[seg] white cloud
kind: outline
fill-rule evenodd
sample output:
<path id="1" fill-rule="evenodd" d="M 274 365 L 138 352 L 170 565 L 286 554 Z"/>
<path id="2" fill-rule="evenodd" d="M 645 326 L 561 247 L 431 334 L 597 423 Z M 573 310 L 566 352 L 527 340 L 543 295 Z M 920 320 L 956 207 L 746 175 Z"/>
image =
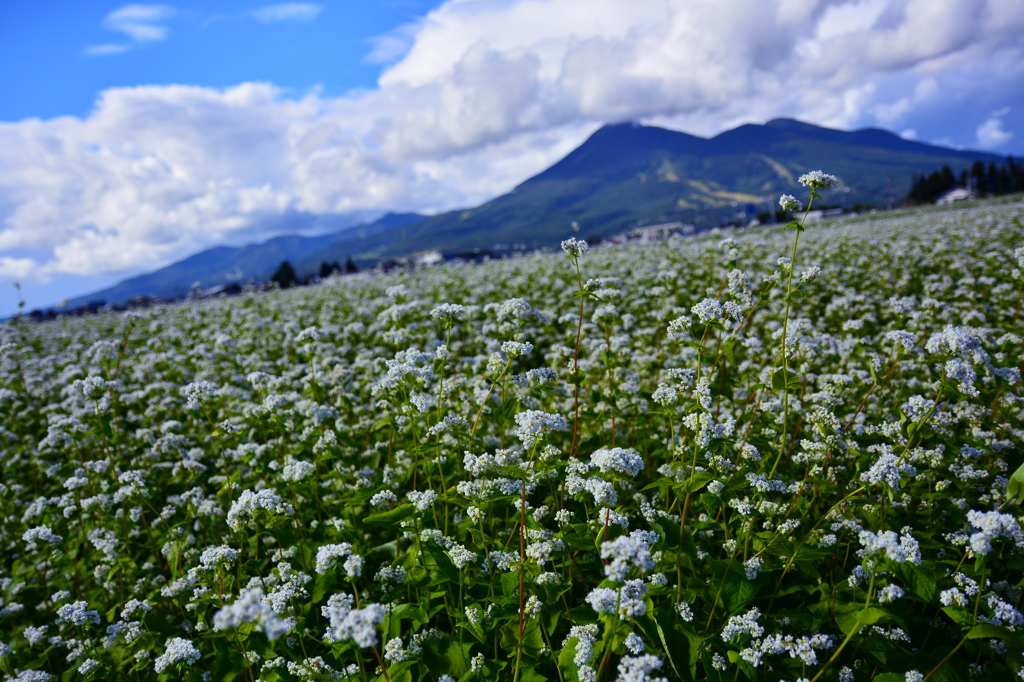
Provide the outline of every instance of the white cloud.
<path id="1" fill-rule="evenodd" d="M 129 4 L 111 12 L 104 18 L 103 25 L 108 30 L 123 33 L 130 39 L 131 43 L 91 45 L 86 47 L 82 53 L 86 56 L 100 56 L 118 54 L 128 51 L 140 44 L 165 40 L 170 30 L 162 24 L 177 13 L 174 7 L 160 4 Z"/>
<path id="2" fill-rule="evenodd" d="M 109 44 L 92 45 L 86 46 L 83 51 L 84 56 L 103 56 L 123 53 L 135 47 L 130 44 Z"/>
<path id="3" fill-rule="evenodd" d="M 286 21 L 307 21 L 316 18 L 323 9 L 323 5 L 298 2 L 290 2 L 260 7 L 251 11 L 252 16 L 259 21 L 266 23 Z"/>
<path id="4" fill-rule="evenodd" d="M 14 258 L 6 256 L 0 256 L 0 279 L 5 280 L 23 281 L 30 278 L 36 278 L 38 271 L 38 264 L 32 258 Z"/>
<path id="5" fill-rule="evenodd" d="M 1003 123 L 1002 118 L 1006 116 L 1010 111 L 1010 107 L 1005 107 L 1002 109 L 993 113 L 992 116 L 982 123 L 978 128 L 976 132 L 977 141 L 980 146 L 988 149 L 999 147 L 1007 143 L 1014 137 L 1013 133 L 1003 129 Z"/>
<path id="6" fill-rule="evenodd" d="M 932 137 L 913 116 L 920 107 L 966 99 L 1024 82 L 1024 5 L 1017 0 L 866 0 L 853 7 L 825 0 L 731 0 L 717 3 L 674 0 L 624 3 L 619 0 L 451 0 L 409 27 L 389 34 L 404 44 L 376 44 L 374 59 L 399 60 L 382 73 L 378 89 L 332 98 L 313 93 L 294 100 L 269 84 L 247 83 L 223 90 L 184 86 L 119 88 L 104 92 L 89 117 L 0 123 L 0 252 L 34 248 L 39 269 L 58 274 L 128 273 L 160 266 L 216 243 L 254 241 L 292 213 L 341 213 L 394 210 L 436 211 L 476 204 L 508 189 L 567 153 L 602 123 L 636 119 L 703 134 L 784 115 L 842 128 L 887 118 Z M 987 140 L 1010 139 L 998 122 L 977 132 Z"/>

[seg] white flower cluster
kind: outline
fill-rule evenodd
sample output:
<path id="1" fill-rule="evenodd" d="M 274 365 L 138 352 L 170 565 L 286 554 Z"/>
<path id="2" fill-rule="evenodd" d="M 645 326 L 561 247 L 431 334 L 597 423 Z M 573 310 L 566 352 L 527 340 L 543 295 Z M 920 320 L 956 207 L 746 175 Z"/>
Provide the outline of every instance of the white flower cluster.
<path id="1" fill-rule="evenodd" d="M 638 656 L 623 656 L 618 665 L 618 673 L 617 682 L 667 682 L 667 678 L 652 675 L 653 671 L 660 669 L 664 663 L 659 657 L 649 654 Z"/>
<path id="2" fill-rule="evenodd" d="M 806 187 L 814 189 L 819 189 L 828 188 L 839 184 L 839 180 L 836 176 L 825 173 L 819 170 L 815 170 L 802 175 L 798 178 L 798 182 Z"/>
<path id="3" fill-rule="evenodd" d="M 413 504 L 418 511 L 424 511 L 431 507 L 438 498 L 437 493 L 432 490 L 424 491 L 411 491 L 406 494 L 407 499 Z"/>
<path id="4" fill-rule="evenodd" d="M 992 541 L 1003 536 L 1013 541 L 1019 550 L 1024 550 L 1024 535 L 1016 518 L 1008 514 L 1003 514 L 996 511 L 984 512 L 972 510 L 967 513 L 968 524 L 976 531 L 970 537 L 970 550 L 975 554 L 988 555 L 992 550 Z"/>
<path id="5" fill-rule="evenodd" d="M 636 618 L 644 616 L 647 612 L 646 605 L 643 600 L 649 589 L 648 585 L 641 580 L 627 580 L 620 589 L 598 587 L 593 589 L 586 597 L 587 603 L 596 611 L 600 613 L 617 613 L 620 619 Z"/>
<path id="6" fill-rule="evenodd" d="M 238 531 L 253 520 L 258 511 L 263 510 L 276 514 L 287 515 L 294 515 L 294 510 L 290 504 L 285 502 L 272 488 L 264 488 L 256 492 L 246 490 L 232 503 L 227 515 L 227 523 L 234 530 Z"/>
<path id="7" fill-rule="evenodd" d="M 463 319 L 467 316 L 467 312 L 465 306 L 458 304 L 442 303 L 433 308 L 429 314 L 435 319 L 448 321 L 458 319 Z"/>
<path id="8" fill-rule="evenodd" d="M 248 623 L 254 624 L 256 629 L 264 632 L 271 641 L 285 634 L 295 626 L 295 618 L 279 618 L 274 608 L 267 604 L 262 589 L 257 586 L 243 591 L 233 603 L 218 610 L 213 614 L 214 630 L 221 631 L 230 628 L 237 628 Z"/>
<path id="9" fill-rule="evenodd" d="M 615 447 L 617 448 L 602 448 L 594 452 L 590 458 L 590 464 L 604 473 L 615 472 L 630 477 L 635 477 L 644 469 L 644 463 L 640 454 L 635 450 Z"/>
<path id="10" fill-rule="evenodd" d="M 574 237 L 561 241 L 561 249 L 571 256 L 569 257 L 577 258 L 588 251 L 589 247 L 586 241 Z"/>
<path id="11" fill-rule="evenodd" d="M 880 554 L 884 554 L 886 558 L 899 563 L 912 563 L 918 566 L 921 562 L 921 555 L 918 542 L 910 535 L 908 529 L 903 529 L 903 533 L 899 535 L 893 531 L 882 531 L 877 534 L 867 530 L 861 530 L 858 537 L 862 549 L 858 550 L 857 555 L 863 558 Z"/>
<path id="12" fill-rule="evenodd" d="M 621 536 L 611 541 L 604 541 L 601 545 L 601 559 L 612 559 L 605 567 L 605 574 L 609 579 L 623 582 L 631 567 L 637 567 L 643 574 L 653 570 L 655 566 L 649 546 L 660 539 L 658 535 L 651 531 L 635 530 L 627 536 Z"/>
<path id="13" fill-rule="evenodd" d="M 165 652 L 155 659 L 154 663 L 154 667 L 157 672 L 161 673 L 169 667 L 180 662 L 191 665 L 200 659 L 201 655 L 190 640 L 179 637 L 174 637 L 167 642 Z"/>
<path id="14" fill-rule="evenodd" d="M 882 452 L 879 457 L 868 470 L 861 475 L 861 480 L 873 484 L 885 483 L 894 490 L 899 490 L 901 483 L 901 475 L 905 474 L 911 476 L 917 475 L 916 468 L 908 463 L 904 463 L 892 453 L 888 445 L 880 445 L 878 446 L 871 446 L 870 450 Z"/>
<path id="15" fill-rule="evenodd" d="M 567 647 L 572 640 L 576 640 L 573 662 L 577 666 L 578 678 L 581 682 L 596 682 L 596 673 L 590 665 L 594 656 L 594 645 L 598 631 L 598 625 L 593 624 L 573 625 L 561 646 Z"/>
<path id="16" fill-rule="evenodd" d="M 88 603 L 85 601 L 77 601 L 72 603 L 60 606 L 57 610 L 57 623 L 68 623 L 74 625 L 83 625 L 87 623 L 99 624 L 100 620 L 98 611 L 94 610 L 88 610 Z"/>
<path id="17" fill-rule="evenodd" d="M 61 536 L 54 534 L 49 526 L 38 526 L 28 530 L 23 533 L 22 538 L 27 544 L 27 550 L 31 552 L 36 551 L 37 547 L 36 542 L 44 542 L 53 545 L 59 544 L 63 539 Z"/>
<path id="18" fill-rule="evenodd" d="M 318 548 L 316 556 L 315 567 L 316 572 L 322 575 L 331 571 L 339 559 L 345 558 L 343 567 L 347 576 L 353 578 L 361 576 L 363 563 L 362 557 L 352 552 L 352 546 L 349 542 L 322 546 Z"/>
<path id="19" fill-rule="evenodd" d="M 518 426 L 515 433 L 525 448 L 531 448 L 545 435 L 554 431 L 567 430 L 567 424 L 565 419 L 562 415 L 548 413 L 538 410 L 529 410 L 515 414 L 515 421 Z"/>
<path id="20" fill-rule="evenodd" d="M 383 622 L 386 612 L 385 607 L 379 604 L 371 604 L 361 609 L 352 609 L 352 596 L 344 594 L 335 594 L 328 600 L 328 604 L 321 609 L 323 616 L 329 620 L 330 625 L 325 634 L 325 641 L 332 642 L 352 640 L 361 648 L 374 647 L 378 642 L 375 626 Z"/>
<path id="21" fill-rule="evenodd" d="M 214 389 L 213 385 L 206 381 L 198 381 L 189 384 L 183 387 L 182 392 L 186 399 L 186 409 L 197 409 L 206 395 L 213 393 Z"/>

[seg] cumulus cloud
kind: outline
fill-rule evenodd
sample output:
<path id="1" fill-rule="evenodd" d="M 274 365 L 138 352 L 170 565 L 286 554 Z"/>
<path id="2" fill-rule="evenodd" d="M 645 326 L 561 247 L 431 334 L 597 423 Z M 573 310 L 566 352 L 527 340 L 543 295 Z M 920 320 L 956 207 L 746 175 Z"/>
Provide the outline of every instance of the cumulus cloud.
<path id="1" fill-rule="evenodd" d="M 130 50 L 139 44 L 165 40 L 168 34 L 168 28 L 162 24 L 176 13 L 176 9 L 168 5 L 154 4 L 130 4 L 110 12 L 103 21 L 103 25 L 106 29 L 124 34 L 132 41 L 128 43 L 112 43 L 87 46 L 84 50 L 85 56 L 98 56 L 119 54 Z"/>
<path id="2" fill-rule="evenodd" d="M 979 126 L 976 133 L 978 144 L 984 148 L 994 148 L 999 147 L 1007 143 L 1014 137 L 1013 133 L 1003 129 L 1003 119 L 1010 111 L 1010 107 L 1006 107 L 996 112 Z"/>
<path id="3" fill-rule="evenodd" d="M 269 23 L 287 21 L 307 21 L 316 18 L 324 8 L 322 5 L 298 2 L 290 2 L 260 7 L 252 10 L 251 14 L 255 19 L 264 23 Z"/>
<path id="4" fill-rule="evenodd" d="M 393 210 L 439 211 L 482 202 L 550 165 L 603 123 L 634 119 L 709 135 L 738 124 L 785 115 L 835 127 L 891 122 L 920 129 L 911 115 L 919 109 L 1020 82 L 1024 72 L 1024 6 L 1017 0 L 863 0 L 854 4 L 822 0 L 732 0 L 712 3 L 676 0 L 624 3 L 619 0 L 453 0 L 376 43 L 370 59 L 388 63 L 377 88 L 340 97 L 288 96 L 271 84 L 247 83 L 221 90 L 183 86 L 119 88 L 103 92 L 89 117 L 0 123 L 0 251 L 34 249 L 33 263 L 41 271 L 90 275 L 158 267 L 215 243 L 253 241 L 290 213 L 344 213 Z M 978 131 L 979 141 L 1005 141 L 1010 134 L 996 115 Z M 302 2 L 261 8 L 269 19 L 303 18 Z"/>

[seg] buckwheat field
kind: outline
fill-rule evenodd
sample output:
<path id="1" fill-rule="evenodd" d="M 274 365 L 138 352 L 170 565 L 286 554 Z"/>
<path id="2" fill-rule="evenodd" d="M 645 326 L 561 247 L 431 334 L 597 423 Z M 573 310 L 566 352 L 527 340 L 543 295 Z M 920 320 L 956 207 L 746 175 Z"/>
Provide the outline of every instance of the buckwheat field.
<path id="1" fill-rule="evenodd" d="M 782 201 L 799 219 L 790 225 L 631 246 L 593 248 L 569 238 L 560 252 L 398 274 L 333 278 L 323 285 L 121 314 L 0 325 L 0 670 L 7 680 L 356 680 L 452 682 L 860 681 L 901 682 L 1022 679 L 1024 536 L 1019 523 L 1024 486 L 1024 397 L 1021 392 L 1024 205 L 1020 198 L 803 226 L 801 210 L 832 178 L 814 172 L 804 178 L 811 195 Z"/>

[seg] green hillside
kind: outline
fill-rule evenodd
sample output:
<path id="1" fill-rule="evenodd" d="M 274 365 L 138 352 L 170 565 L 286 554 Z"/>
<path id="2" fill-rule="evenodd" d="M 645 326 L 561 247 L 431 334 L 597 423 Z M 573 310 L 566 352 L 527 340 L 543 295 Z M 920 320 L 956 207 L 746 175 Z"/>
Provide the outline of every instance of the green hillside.
<path id="1" fill-rule="evenodd" d="M 375 255 L 384 258 L 427 249 L 462 250 L 513 242 L 535 247 L 550 245 L 569 234 L 569 226 L 576 221 L 585 237 L 609 236 L 635 225 L 680 220 L 708 228 L 752 204 L 757 211 L 767 210 L 783 192 L 796 193 L 798 175 L 819 168 L 838 176 L 845 183 L 825 196 L 829 204 L 886 206 L 890 199 L 897 203 L 908 192 L 914 176 L 947 165 L 958 171 L 976 161 L 1001 162 L 1001 157 L 981 152 L 962 151 L 909 141 L 883 130 L 837 131 L 782 118 L 762 125 L 745 125 L 708 139 L 654 127 L 625 124 L 604 126 L 563 160 L 505 194 L 478 207 L 438 215 L 407 227 L 408 237 Z"/>
<path id="2" fill-rule="evenodd" d="M 810 170 L 821 169 L 838 176 L 843 184 L 825 194 L 826 203 L 848 207 L 895 204 L 906 195 L 915 176 L 949 165 L 956 173 L 977 161 L 1000 163 L 1004 159 L 988 153 L 956 150 L 905 140 L 885 130 L 840 131 L 779 118 L 762 125 L 744 125 L 708 139 L 666 129 L 629 123 L 604 126 L 564 159 L 501 196 L 476 207 L 457 210 L 426 218 L 412 214 L 390 214 L 372 224 L 348 228 L 322 237 L 280 237 L 258 245 L 236 248 L 218 247 L 73 302 L 101 299 L 116 303 L 136 295 L 175 296 L 186 292 L 195 280 L 208 287 L 233 280 L 266 279 L 282 260 L 290 260 L 302 276 L 316 270 L 322 261 L 335 262 L 352 256 L 362 267 L 428 250 L 454 252 L 493 248 L 496 244 L 522 244 L 529 248 L 553 246 L 570 234 L 574 221 L 585 238 L 605 237 L 639 225 L 681 220 L 707 229 L 737 215 L 770 211 L 781 193 L 798 193 L 797 177 Z"/>

